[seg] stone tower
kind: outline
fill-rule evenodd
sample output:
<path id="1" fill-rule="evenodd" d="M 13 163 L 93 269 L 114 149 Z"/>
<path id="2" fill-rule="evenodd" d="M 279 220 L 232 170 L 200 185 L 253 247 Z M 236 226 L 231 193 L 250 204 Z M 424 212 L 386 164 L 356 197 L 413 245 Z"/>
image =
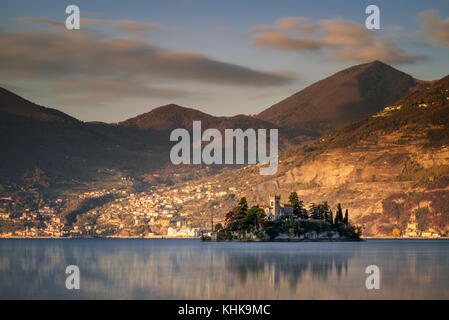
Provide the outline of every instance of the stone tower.
<path id="1" fill-rule="evenodd" d="M 275 195 L 269 197 L 270 210 L 270 214 L 272 215 L 274 219 L 276 219 L 280 217 L 280 196 Z"/>

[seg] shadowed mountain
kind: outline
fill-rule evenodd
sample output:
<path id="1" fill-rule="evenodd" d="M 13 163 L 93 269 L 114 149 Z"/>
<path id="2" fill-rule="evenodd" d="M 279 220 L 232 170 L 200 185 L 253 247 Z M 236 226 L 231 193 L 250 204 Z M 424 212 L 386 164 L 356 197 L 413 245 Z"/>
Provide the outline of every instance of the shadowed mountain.
<path id="1" fill-rule="evenodd" d="M 157 131 L 171 131 L 178 128 L 185 128 L 191 132 L 193 121 L 201 121 L 202 130 L 209 128 L 215 128 L 219 130 L 239 128 L 243 129 L 252 128 L 256 129 L 261 128 L 277 128 L 277 126 L 269 122 L 245 115 L 238 115 L 230 117 L 220 116 L 214 116 L 194 109 L 172 104 L 158 107 L 148 112 L 119 123 L 119 125 L 136 127 L 142 129 L 149 129 Z"/>
<path id="2" fill-rule="evenodd" d="M 171 131 L 177 128 L 191 128 L 193 120 L 201 120 L 203 125 L 215 125 L 217 122 L 215 117 L 197 110 L 180 106 L 175 104 L 169 104 L 164 106 L 158 107 L 150 111 L 119 123 L 120 125 L 137 127 L 143 129 L 151 129 L 161 131 Z"/>
<path id="3" fill-rule="evenodd" d="M 289 130 L 309 130 L 316 136 L 322 136 L 343 125 L 360 119 L 366 116 L 374 114 L 403 96 L 417 88 L 427 85 L 426 82 L 418 80 L 379 61 L 372 62 L 351 67 L 315 83 L 274 105 L 257 115 L 257 118 L 274 123 Z"/>
<path id="4" fill-rule="evenodd" d="M 29 184 L 48 185 L 50 181 L 55 182 L 78 180 L 89 180 L 93 178 L 99 168 L 106 168 L 123 170 L 128 169 L 141 169 L 146 170 L 157 169 L 160 165 L 162 156 L 166 156 L 154 141 L 160 141 L 158 133 L 151 130 L 142 130 L 138 128 L 130 128 L 102 123 L 85 123 L 56 110 L 39 106 L 7 90 L 0 88 L 0 147 L 2 151 L 2 156 L 0 160 L 0 173 L 2 182 L 16 182 Z"/>
<path id="5" fill-rule="evenodd" d="M 13 118 L 16 117 L 23 117 L 30 120 L 43 121 L 57 123 L 61 123 L 73 125 L 78 125 L 82 123 L 80 121 L 64 113 L 57 110 L 37 105 L 5 89 L 0 87 L 0 112 L 3 117 Z"/>

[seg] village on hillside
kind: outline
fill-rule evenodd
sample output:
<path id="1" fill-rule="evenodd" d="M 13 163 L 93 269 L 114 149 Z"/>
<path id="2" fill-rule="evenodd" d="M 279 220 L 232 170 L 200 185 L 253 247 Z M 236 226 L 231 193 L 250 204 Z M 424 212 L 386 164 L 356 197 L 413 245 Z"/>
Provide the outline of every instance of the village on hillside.
<path id="1" fill-rule="evenodd" d="M 18 205 L 12 197 L 0 197 L 0 238 L 31 238 L 35 237 L 66 238 L 90 237 L 157 238 L 197 238 L 212 231 L 215 224 L 225 224 L 225 213 L 234 206 L 238 195 L 242 194 L 242 190 L 220 184 L 217 179 L 200 183 L 187 182 L 182 185 L 153 187 L 145 192 L 131 192 L 127 187 L 133 182 L 125 181 L 119 186 L 109 189 L 104 189 L 59 197 L 51 201 L 41 202 L 37 209 L 25 208 Z M 282 216 L 292 216 L 295 206 L 290 202 L 282 204 L 279 196 L 267 196 L 266 202 L 258 205 L 270 220 L 276 220 Z M 390 237 L 417 238 L 438 238 L 442 236 L 433 230 L 420 231 L 414 214 L 412 213 L 408 224 L 403 233 L 396 227 Z M 313 212 L 315 204 L 310 204 L 306 211 Z"/>

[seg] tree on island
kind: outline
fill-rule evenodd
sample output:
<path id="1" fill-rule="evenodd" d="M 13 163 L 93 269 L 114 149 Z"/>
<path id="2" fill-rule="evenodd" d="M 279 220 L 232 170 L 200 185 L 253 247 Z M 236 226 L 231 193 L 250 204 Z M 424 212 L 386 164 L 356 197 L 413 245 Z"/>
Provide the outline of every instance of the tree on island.
<path id="1" fill-rule="evenodd" d="M 318 204 L 312 203 L 311 206 L 310 211 L 313 219 L 319 220 L 323 220 L 328 221 L 329 219 L 330 212 L 330 208 L 326 200 L 325 202 Z"/>
<path id="2" fill-rule="evenodd" d="M 255 231 L 260 230 L 263 226 L 265 222 L 266 215 L 264 211 L 264 210 L 257 206 L 254 206 L 247 211 L 246 214 L 245 218 L 243 220 L 244 231 L 249 231 L 253 230 Z"/>
<path id="3" fill-rule="evenodd" d="M 311 218 L 316 220 L 321 219 L 320 212 L 318 205 L 314 203 L 311 203 L 310 208 Z"/>
<path id="4" fill-rule="evenodd" d="M 248 204 L 246 198 L 242 197 L 239 202 L 237 206 L 231 211 L 226 214 L 225 221 L 225 229 L 229 231 L 255 231 L 260 229 L 265 224 L 266 220 L 266 216 L 264 210 L 257 206 L 248 209 Z"/>
<path id="5" fill-rule="evenodd" d="M 332 210 L 331 209 L 329 215 L 327 222 L 332 225 L 333 223 L 334 225 L 333 214 Z"/>
<path id="6" fill-rule="evenodd" d="M 246 197 L 242 197 L 239 202 L 237 207 L 238 211 L 239 212 L 243 214 L 244 212 L 245 214 L 248 209 L 248 205 L 247 202 Z"/>
<path id="7" fill-rule="evenodd" d="M 328 221 L 330 212 L 330 208 L 327 201 L 324 201 L 323 203 L 319 205 L 319 207 L 321 219 L 325 219 L 323 220 Z"/>
<path id="8" fill-rule="evenodd" d="M 340 203 L 338 203 L 337 207 L 337 211 L 335 219 L 335 224 L 340 224 L 338 223 L 343 222 L 343 215 L 342 208 Z"/>
<path id="9" fill-rule="evenodd" d="M 235 217 L 236 209 L 235 207 L 234 209 L 228 212 L 225 216 L 225 228 L 229 229 L 230 230 L 235 230 L 237 229 L 237 225 Z"/>
<path id="10" fill-rule="evenodd" d="M 306 210 L 303 204 L 303 201 L 299 201 L 298 196 L 296 192 L 291 192 L 290 196 L 289 197 L 289 201 L 293 207 L 293 216 L 296 220 L 301 219 L 308 219 L 308 215 Z"/>
<path id="11" fill-rule="evenodd" d="M 248 206 L 247 202 L 246 197 L 242 197 L 240 200 L 236 209 L 236 214 L 235 212 L 234 217 L 235 221 L 239 227 L 238 228 L 238 229 L 242 229 L 244 222 L 245 217 L 246 219 L 246 214 L 248 210 Z"/>
<path id="12" fill-rule="evenodd" d="M 294 209 L 294 213 L 299 203 L 299 201 L 298 197 L 297 192 L 291 192 L 289 196 L 289 201 L 290 203 L 293 207 Z"/>
<path id="13" fill-rule="evenodd" d="M 349 220 L 348 219 L 348 209 L 345 210 L 345 215 L 343 221 L 344 224 L 348 225 Z"/>

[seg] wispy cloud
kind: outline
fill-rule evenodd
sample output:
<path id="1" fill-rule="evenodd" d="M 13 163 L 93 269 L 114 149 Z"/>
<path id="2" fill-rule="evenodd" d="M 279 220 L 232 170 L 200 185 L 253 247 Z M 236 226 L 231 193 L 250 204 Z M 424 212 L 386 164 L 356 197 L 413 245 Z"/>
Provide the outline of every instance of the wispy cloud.
<path id="1" fill-rule="evenodd" d="M 75 31 L 66 31 L 63 23 L 49 19 L 30 17 L 23 17 L 19 20 L 46 24 L 52 27 L 41 31 L 9 32 L 0 32 L 0 40 L 2 47 L 0 54 L 0 78 L 12 80 L 25 80 L 38 79 L 52 84 L 54 94 L 65 95 L 65 101 L 95 104 L 128 97 L 135 98 L 173 98 L 191 95 L 189 91 L 183 88 L 182 83 L 198 82 L 204 84 L 216 84 L 230 86 L 240 86 L 259 87 L 280 86 L 292 82 L 297 76 L 284 71 L 262 71 L 240 65 L 217 60 L 198 53 L 171 50 L 149 43 L 138 37 L 102 38 L 89 28 Z M 114 21 L 98 19 L 85 19 L 82 23 L 107 25 L 136 35 L 159 28 L 157 24 L 128 21 Z"/>
<path id="2" fill-rule="evenodd" d="M 29 22 L 41 23 L 54 26 L 64 26 L 64 22 L 54 20 L 45 18 L 35 17 L 21 17 L 17 19 L 18 21 Z"/>
<path id="3" fill-rule="evenodd" d="M 91 24 L 104 25 L 115 28 L 116 30 L 128 33 L 128 34 L 141 37 L 147 32 L 162 29 L 162 25 L 155 23 L 146 23 L 129 20 L 120 20 L 96 19 L 80 19 L 81 24 Z M 17 21 L 23 21 L 46 24 L 53 26 L 61 27 L 65 27 L 65 22 L 58 21 L 50 19 L 37 17 L 20 17 Z"/>
<path id="4" fill-rule="evenodd" d="M 4 48 L 0 53 L 0 66 L 4 72 L 13 77 L 26 77 L 31 76 L 46 77 L 50 76 L 66 78 L 72 75 L 83 76 L 118 76 L 122 78 L 139 76 L 151 80 L 183 80 L 231 85 L 262 86 L 273 86 L 282 85 L 290 82 L 293 78 L 275 73 L 256 70 L 235 64 L 215 60 L 198 53 L 168 50 L 136 40 L 123 38 L 106 40 L 97 39 L 84 32 L 36 32 L 0 33 L 0 41 Z"/>
<path id="5" fill-rule="evenodd" d="M 319 27 L 318 24 L 312 22 L 308 19 L 304 17 L 283 17 L 276 21 L 274 26 L 263 25 L 252 29 L 250 33 L 280 32 L 295 31 L 302 35 L 309 35 L 316 31 Z"/>
<path id="6" fill-rule="evenodd" d="M 86 79 L 71 79 L 64 81 L 64 80 L 54 83 L 53 88 L 54 92 L 58 92 L 61 96 L 59 102 L 63 104 L 69 104 L 81 106 L 92 106 L 101 105 L 108 101 L 112 101 L 127 100 L 131 98 L 163 98 L 170 99 L 189 96 L 190 92 L 180 89 L 175 88 L 147 86 L 141 81 L 124 81 L 105 79 L 96 79 L 92 80 Z"/>
<path id="7" fill-rule="evenodd" d="M 421 12 L 418 19 L 422 24 L 422 33 L 428 35 L 432 40 L 434 44 L 445 47 L 449 47 L 449 17 L 443 20 L 440 16 L 438 10 L 426 10 L 428 11 Z"/>
<path id="8" fill-rule="evenodd" d="M 314 23 L 303 17 L 285 17 L 278 20 L 274 27 L 261 26 L 250 31 L 257 35 L 253 40 L 253 45 L 260 48 L 302 52 L 309 51 L 316 51 L 325 48 L 331 50 L 331 59 L 339 61 L 343 61 L 366 62 L 378 59 L 390 63 L 398 64 L 405 63 L 412 63 L 423 57 L 414 55 L 407 53 L 389 38 L 385 37 L 376 36 L 372 31 L 368 30 L 363 26 L 347 20 L 338 20 L 334 19 L 324 20 Z"/>

